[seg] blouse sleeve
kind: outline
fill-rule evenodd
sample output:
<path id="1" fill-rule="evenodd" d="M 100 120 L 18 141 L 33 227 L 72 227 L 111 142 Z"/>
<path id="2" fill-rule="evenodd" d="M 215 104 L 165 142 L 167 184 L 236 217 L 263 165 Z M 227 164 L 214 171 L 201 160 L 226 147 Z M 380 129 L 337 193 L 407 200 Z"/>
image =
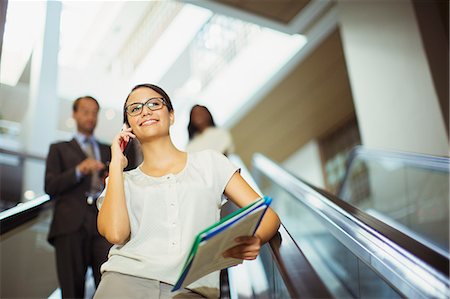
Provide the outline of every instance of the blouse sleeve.
<path id="1" fill-rule="evenodd" d="M 105 182 L 105 187 L 97 199 L 96 204 L 98 210 L 100 210 L 103 203 L 104 198 L 106 193 L 106 191 L 108 184 L 109 177 L 106 177 Z"/>
<path id="2" fill-rule="evenodd" d="M 240 171 L 240 169 L 236 166 L 224 155 L 218 152 L 211 150 L 212 162 L 212 166 L 214 177 L 214 188 L 218 193 L 222 195 L 229 181 L 236 171 Z M 218 206 L 222 206 L 227 200 L 225 196 L 222 196 L 217 202 Z"/>
<path id="3" fill-rule="evenodd" d="M 96 202 L 97 209 L 100 210 L 103 203 L 108 185 L 109 177 L 106 177 L 105 182 L 105 187 L 97 199 Z M 128 185 L 126 179 L 125 172 L 124 174 L 124 183 L 125 199 L 129 198 L 129 194 Z M 128 205 L 128 200 L 127 203 Z"/>

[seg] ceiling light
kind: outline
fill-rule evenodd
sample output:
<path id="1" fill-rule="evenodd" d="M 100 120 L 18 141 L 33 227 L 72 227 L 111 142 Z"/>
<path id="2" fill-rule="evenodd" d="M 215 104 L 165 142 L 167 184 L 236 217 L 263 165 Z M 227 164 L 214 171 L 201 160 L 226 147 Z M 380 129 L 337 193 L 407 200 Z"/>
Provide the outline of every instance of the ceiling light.
<path id="1" fill-rule="evenodd" d="M 72 118 L 68 118 L 67 120 L 66 118 L 65 124 L 67 128 L 72 129 L 75 125 L 75 123 L 73 119 Z"/>
<path id="2" fill-rule="evenodd" d="M 107 111 L 106 109 L 105 116 L 107 120 L 111 120 L 115 118 L 116 114 L 115 110 L 113 109 L 108 109 Z"/>
<path id="3" fill-rule="evenodd" d="M 28 190 L 24 192 L 24 197 L 26 200 L 30 200 L 34 198 L 35 198 L 35 192 L 31 190 Z"/>

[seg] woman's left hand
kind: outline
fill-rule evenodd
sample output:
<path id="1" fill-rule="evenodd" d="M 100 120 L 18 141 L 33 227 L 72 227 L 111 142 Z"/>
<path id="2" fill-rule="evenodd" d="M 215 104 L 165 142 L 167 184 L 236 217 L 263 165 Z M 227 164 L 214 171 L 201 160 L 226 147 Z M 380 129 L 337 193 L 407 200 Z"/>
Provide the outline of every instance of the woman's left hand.
<path id="1" fill-rule="evenodd" d="M 235 239 L 235 241 L 239 244 L 227 250 L 223 253 L 223 257 L 227 258 L 230 257 L 238 259 L 247 260 L 255 260 L 258 255 L 260 251 L 262 241 L 259 237 L 255 235 L 256 236 L 242 236 Z"/>

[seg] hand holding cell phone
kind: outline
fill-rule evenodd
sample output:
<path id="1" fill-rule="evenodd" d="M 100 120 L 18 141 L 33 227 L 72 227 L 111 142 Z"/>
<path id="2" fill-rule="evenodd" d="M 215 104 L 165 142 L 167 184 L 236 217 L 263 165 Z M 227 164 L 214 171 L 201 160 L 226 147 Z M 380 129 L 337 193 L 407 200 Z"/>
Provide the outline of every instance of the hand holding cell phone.
<path id="1" fill-rule="evenodd" d="M 128 164 L 127 151 L 132 148 L 130 145 L 132 143 L 132 139 L 136 137 L 132 132 L 132 131 L 128 126 L 124 124 L 121 131 L 115 136 L 111 146 L 111 153 L 112 155 L 111 160 L 111 164 L 117 165 L 121 165 L 123 170 Z"/>
<path id="2" fill-rule="evenodd" d="M 129 147 L 130 149 L 131 139 L 135 137 L 129 129 L 129 126 L 128 126 L 124 123 L 122 127 L 122 132 L 127 131 L 131 132 L 131 136 L 129 135 L 122 136 L 120 143 L 120 148 L 123 154 L 125 155 Z"/>

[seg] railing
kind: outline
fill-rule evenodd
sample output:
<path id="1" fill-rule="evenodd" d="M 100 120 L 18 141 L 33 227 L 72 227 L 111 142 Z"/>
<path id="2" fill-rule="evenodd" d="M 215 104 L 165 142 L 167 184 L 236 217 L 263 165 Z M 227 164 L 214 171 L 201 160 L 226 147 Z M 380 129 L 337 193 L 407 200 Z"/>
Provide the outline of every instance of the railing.
<path id="1" fill-rule="evenodd" d="M 270 247 L 274 263 L 281 276 L 283 283 L 286 287 L 290 298 L 331 298 L 332 296 L 295 241 L 282 224 L 279 230 L 279 232 L 270 242 Z M 276 284 L 273 283 L 274 294 L 277 294 Z M 286 298 L 286 296 L 274 296 L 274 298 Z"/>
<path id="2" fill-rule="evenodd" d="M 37 155 L 24 152 L 15 151 L 2 148 L 0 148 L 0 153 L 10 155 L 15 156 L 21 159 L 22 160 L 28 159 L 32 159 L 37 160 L 44 161 L 47 159 L 43 156 Z"/>
<path id="3" fill-rule="evenodd" d="M 233 161 L 241 167 L 244 178 L 260 193 L 259 187 L 268 195 L 274 198 L 272 206 L 282 219 L 283 225 L 276 236 L 263 247 L 260 257 L 256 260 L 229 269 L 230 298 L 295 298 L 364 297 L 364 286 L 358 285 L 359 293 L 355 295 L 352 287 L 337 286 L 339 280 L 343 280 L 336 269 L 325 269 L 323 257 L 327 255 L 320 251 L 328 251 L 332 246 L 323 246 L 323 239 L 330 244 L 329 236 L 333 236 L 332 244 L 345 247 L 345 258 L 350 257 L 351 264 L 357 264 L 357 273 L 370 273 L 371 279 L 358 278 L 359 283 L 376 280 L 378 284 L 383 284 L 382 293 L 367 293 L 371 296 L 386 297 L 449 298 L 449 265 L 448 258 L 410 237 L 328 193 L 301 181 L 268 159 L 256 154 L 253 160 L 254 176 L 250 175 L 242 162 Z M 2 233 L 2 261 L 15 259 L 3 254 L 16 254 L 18 260 L 28 256 L 26 266 L 36 269 L 49 268 L 49 275 L 31 278 L 6 272 L 10 268 L 2 264 L 2 286 L 2 297 L 8 297 L 7 289 L 21 281 L 33 279 L 41 286 L 54 285 L 41 291 L 42 295 L 57 285 L 54 265 L 50 260 L 54 260 L 52 249 L 45 240 L 48 228 L 50 203 L 47 195 L 35 201 L 27 202 L 0 214 Z M 14 231 L 26 231 L 33 241 L 31 245 L 22 246 L 25 241 L 21 240 L 19 246 L 11 245 L 17 236 Z M 328 235 L 321 240 L 311 238 L 312 234 L 320 230 L 313 224 L 314 216 L 324 227 L 320 229 L 321 238 L 325 230 Z M 355 279 L 351 275 L 347 278 L 350 283 Z M 343 256 L 341 248 L 336 259 Z M 43 261 L 47 261 L 45 266 L 39 265 Z M 45 276 L 47 284 L 41 282 Z M 252 180 L 257 177 L 258 185 Z M 314 242 L 318 242 L 319 246 L 314 247 Z M 44 258 L 35 259 L 36 255 Z M 300 212 L 299 205 L 303 207 Z"/>
<path id="4" fill-rule="evenodd" d="M 47 236 L 52 215 L 53 204 L 48 195 L 44 195 L 43 187 L 44 179 L 45 158 L 36 155 L 4 149 L 0 149 L 1 193 L 0 230 L 0 252 L 2 264 L 0 276 L 0 298 L 47 298 L 58 286 L 55 263 L 54 249 L 47 241 Z M 25 194 L 25 190 L 31 190 Z M 33 192 L 38 196 L 33 196 Z"/>
<path id="5" fill-rule="evenodd" d="M 282 224 L 279 231 L 275 237 L 262 247 L 261 253 L 255 261 L 245 262 L 241 265 L 234 267 L 228 269 L 230 293 L 232 299 L 239 298 L 331 298 L 332 296 L 292 237 Z M 244 178 L 252 187 L 256 191 L 260 194 L 262 193 L 258 186 L 242 161 L 236 156 L 231 156 L 230 160 L 235 164 L 241 168 L 241 174 Z"/>
<path id="6" fill-rule="evenodd" d="M 450 159 L 446 157 L 440 157 L 422 154 L 375 150 L 357 146 L 350 154 L 345 179 L 337 196 L 358 208 L 393 227 L 443 255 L 449 257 L 449 175 Z"/>
<path id="7" fill-rule="evenodd" d="M 0 252 L 2 264 L 0 279 L 1 283 L 0 294 L 0 298 L 47 298 L 58 287 L 58 283 L 56 273 L 55 260 L 53 247 L 47 241 L 47 237 L 52 211 L 52 203 L 47 195 L 46 195 L 18 205 L 0 213 L 0 226 L 1 230 L 0 243 Z"/>
<path id="8" fill-rule="evenodd" d="M 48 297 L 57 287 L 53 250 L 46 240 L 51 214 L 52 203 L 49 196 L 45 195 L 18 205 L 0 213 L 1 241 L 2 254 L 9 253 L 8 262 L 4 262 L 2 266 L 2 286 L 1 297 L 37 297 Z M 331 297 L 317 275 L 285 228 L 281 227 L 278 234 L 267 244 L 257 261 L 247 262 L 241 265 L 228 269 L 229 293 L 230 298 L 289 298 Z M 235 157 L 233 161 L 241 167 L 241 173 L 254 188 L 259 191 L 242 161 Z M 30 284 L 26 291 L 20 287 L 20 281 L 29 281 Z M 40 276 L 26 268 L 31 264 L 31 269 L 39 269 Z M 304 283 L 297 281 L 300 274 Z"/>
<path id="9" fill-rule="evenodd" d="M 0 231 L 1 235 L 21 226 L 25 224 L 34 218 L 38 217 L 42 210 L 50 208 L 49 201 L 50 203 L 50 198 L 47 194 L 38 198 L 25 202 L 26 203 L 21 203 L 14 207 L 6 210 L 0 213 L 0 224 L 1 222 Z"/>
<path id="10" fill-rule="evenodd" d="M 0 148 L 0 170 L 1 174 L 0 179 L 0 212 L 37 197 L 45 194 L 43 185 L 44 181 L 45 163 L 45 157 L 37 155 Z"/>
<path id="11" fill-rule="evenodd" d="M 253 159 L 254 175 L 259 185 L 268 195 L 278 199 L 279 205 L 274 201 L 273 207 L 295 240 L 315 269 L 323 269 L 317 272 L 334 296 L 364 297 L 363 290 L 371 291 L 371 296 L 388 297 L 433 298 L 448 298 L 450 294 L 449 287 L 449 261 L 446 257 L 345 202 L 298 179 L 262 155 L 255 155 Z M 333 259 L 346 258 L 340 265 L 332 264 L 324 265 L 323 257 L 331 257 L 327 251 L 333 250 L 340 254 L 330 255 Z M 362 271 L 379 280 L 380 286 L 364 286 L 365 278 L 360 276 Z M 342 281 L 351 284 L 359 284 L 352 286 L 339 286 Z M 313 236 L 314 231 L 319 232 Z M 328 244 L 328 248 L 322 248 Z M 379 289 L 379 294 L 375 293 Z"/>

